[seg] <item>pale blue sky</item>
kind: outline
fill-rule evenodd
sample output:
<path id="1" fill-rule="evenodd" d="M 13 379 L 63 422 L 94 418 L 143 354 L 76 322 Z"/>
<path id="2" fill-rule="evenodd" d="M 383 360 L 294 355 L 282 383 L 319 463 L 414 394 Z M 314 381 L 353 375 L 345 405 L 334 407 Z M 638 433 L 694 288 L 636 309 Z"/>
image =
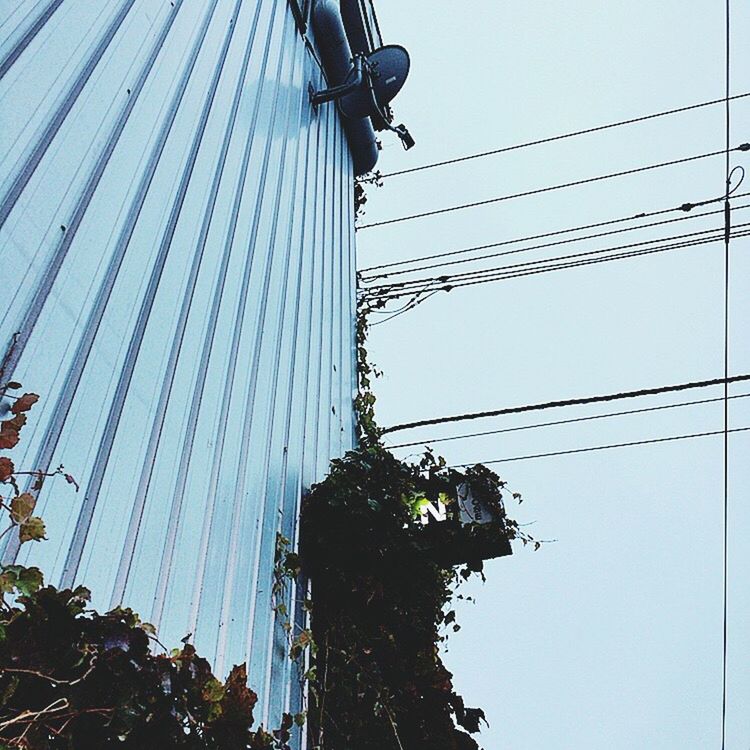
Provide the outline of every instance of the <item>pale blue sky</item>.
<path id="1" fill-rule="evenodd" d="M 485 750 L 703 749 L 719 747 L 721 702 L 722 556 L 722 440 L 711 438 L 504 464 L 497 469 L 526 500 L 509 511 L 538 536 L 560 540 L 535 554 L 525 550 L 487 565 L 488 584 L 471 587 L 479 602 L 459 609 L 463 630 L 451 638 L 447 662 L 468 704 L 484 706 L 491 725 L 480 737 Z M 556 399 L 717 377 L 723 373 L 722 311 L 723 247 L 712 244 L 652 256 L 455 290 L 372 330 L 371 355 L 386 374 L 376 385 L 380 424 Z M 404 44 L 412 53 L 412 77 L 395 103 L 397 122 L 406 122 L 418 144 L 408 155 L 387 135 L 379 168 L 385 172 L 712 99 L 723 96 L 723 2 L 645 2 L 408 2 L 377 0 L 385 41 Z M 720 106 L 387 181 L 381 190 L 370 189 L 365 222 L 375 221 L 724 148 L 723 110 Z M 722 157 L 639 175 L 433 218 L 358 232 L 360 267 L 665 208 L 718 195 L 724 187 Z M 708 405 L 438 444 L 449 463 L 458 463 L 721 429 L 722 405 Z M 750 433 L 739 433 L 731 441 L 728 750 L 750 749 L 750 556 L 746 550 L 750 523 Z M 732 243 L 731 373 L 750 373 L 750 241 Z M 394 434 L 392 443 L 612 411 L 603 405 Z M 733 94 L 750 90 L 749 7 L 734 1 Z M 750 100 L 733 103 L 732 145 L 750 140 Z M 718 396 L 716 389 L 618 404 L 623 409 Z M 719 225 L 716 217 L 647 231 L 638 240 Z M 731 402 L 731 427 L 750 426 L 749 399 Z M 750 167 L 749 154 L 735 154 L 734 162 Z"/>

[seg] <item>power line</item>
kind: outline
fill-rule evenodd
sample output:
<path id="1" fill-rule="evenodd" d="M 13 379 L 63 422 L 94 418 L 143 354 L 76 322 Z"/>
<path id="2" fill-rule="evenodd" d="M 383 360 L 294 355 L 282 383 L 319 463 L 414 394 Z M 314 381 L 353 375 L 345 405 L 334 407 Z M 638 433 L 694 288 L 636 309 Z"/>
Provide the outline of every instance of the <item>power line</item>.
<path id="1" fill-rule="evenodd" d="M 358 182 L 376 182 L 380 180 L 458 163 L 544 144 L 600 131 L 641 122 L 718 104 L 724 103 L 726 99 L 720 98 L 674 109 L 668 110 L 566 133 L 491 150 L 423 165 L 383 174 L 377 173 L 372 177 L 361 178 Z M 739 99 L 750 96 L 750 92 L 732 96 L 731 99 Z"/>
<path id="2" fill-rule="evenodd" d="M 475 279 L 437 287 L 432 286 L 417 292 L 413 290 L 397 290 L 384 294 L 363 299 L 376 305 L 385 304 L 389 300 L 411 295 L 415 296 L 417 304 L 409 305 L 411 309 L 427 299 L 419 299 L 420 295 L 430 291 L 429 296 L 433 296 L 433 292 L 438 291 L 450 292 L 458 288 L 509 280 L 551 272 L 628 259 L 670 251 L 689 248 L 712 243 L 721 239 L 717 236 L 706 238 L 647 249 L 637 250 L 595 258 L 589 258 L 528 270 L 522 270 L 481 277 Z M 750 230 L 746 231 L 733 233 L 733 237 L 738 238 L 750 236 Z"/>
<path id="3" fill-rule="evenodd" d="M 561 407 L 605 402 L 630 398 L 655 395 L 672 392 L 701 388 L 750 380 L 750 373 L 726 378 L 690 382 L 674 385 L 620 392 L 611 394 L 551 401 L 534 404 L 481 412 L 466 413 L 458 415 L 428 419 L 393 425 L 382 430 L 382 434 L 425 426 L 471 420 L 490 417 L 534 411 L 538 411 Z"/>
<path id="4" fill-rule="evenodd" d="M 676 223 L 724 213 L 724 208 L 715 211 L 711 211 L 653 222 L 581 236 L 515 249 L 466 258 L 457 259 L 376 274 L 362 277 L 366 283 L 376 279 L 385 278 L 454 265 L 468 263 L 553 247 L 636 231 L 648 228 Z M 524 240 L 507 240 L 471 248 L 475 250 L 486 249 L 517 243 Z M 742 206 L 735 207 L 735 211 L 750 207 L 750 203 Z M 452 254 L 469 252 L 467 250 L 451 252 Z M 415 263 L 421 259 L 417 258 L 407 262 Z M 573 230 L 562 230 L 569 232 Z M 366 270 L 359 273 L 364 274 Z"/>
<path id="5" fill-rule="evenodd" d="M 685 434 L 652 439 L 596 446 L 535 454 L 531 454 L 499 459 L 478 462 L 486 465 L 498 463 L 511 462 L 541 458 L 567 455 L 620 448 L 667 442 L 711 436 L 723 435 L 724 430 L 718 430 L 699 433 Z M 729 433 L 736 433 L 750 431 L 750 427 L 742 427 L 728 430 Z M 458 464 L 449 468 L 465 468 L 474 464 Z"/>
<path id="6" fill-rule="evenodd" d="M 723 628 L 722 687 L 721 749 L 725 750 L 726 731 L 728 627 L 728 502 L 729 496 L 728 485 L 729 463 L 729 405 L 727 377 L 729 369 L 729 315 L 731 208 L 730 204 L 731 184 L 730 155 L 728 150 L 725 156 L 725 182 L 724 281 L 724 377 L 723 472 Z M 725 0 L 725 144 L 727 148 L 730 141 L 730 76 L 731 68 L 730 43 L 731 39 L 730 0 Z"/>
<path id="7" fill-rule="evenodd" d="M 721 240 L 721 234 L 716 233 L 710 236 L 626 252 L 612 252 L 619 249 L 640 246 L 658 241 L 652 240 L 623 246 L 607 248 L 517 264 L 495 267 L 481 271 L 466 272 L 462 274 L 415 280 L 411 283 L 404 282 L 364 288 L 368 295 L 364 298 L 381 302 L 413 294 L 420 288 L 422 293 L 436 291 L 451 291 L 457 288 L 500 281 L 607 262 L 621 260 L 713 243 Z M 733 237 L 740 238 L 750 235 L 750 230 L 733 232 Z M 590 257 L 599 253 L 602 257 Z M 743 224 L 736 227 L 749 226 Z M 680 235 L 667 239 L 675 239 Z"/>
<path id="8" fill-rule="evenodd" d="M 372 272 L 419 262 L 433 260 L 498 247 L 549 238 L 565 234 L 569 234 L 656 216 L 681 210 L 688 211 L 695 207 L 723 201 L 723 196 L 694 204 L 687 203 L 669 208 L 622 217 L 553 231 L 474 246 L 457 250 L 446 251 L 423 256 L 380 264 L 360 269 L 360 275 L 369 274 L 368 278 L 373 279 L 392 274 L 373 274 Z M 690 217 L 680 217 L 680 220 L 723 213 L 722 209 L 718 211 L 696 214 Z M 633 231 L 644 227 L 657 226 L 656 222 L 627 228 L 621 231 Z M 736 198 L 749 196 L 750 192 L 737 194 Z"/>
<path id="9" fill-rule="evenodd" d="M 389 317 L 371 324 L 370 323 L 370 328 L 387 322 L 407 312 L 421 304 L 439 292 L 441 290 L 435 290 L 423 297 L 415 296 L 415 298 L 410 301 L 402 308 L 394 312 Z"/>
<path id="10" fill-rule="evenodd" d="M 695 400 L 638 409 L 620 411 L 561 420 L 550 421 L 532 424 L 478 432 L 404 443 L 388 446 L 391 449 L 403 448 L 478 437 L 516 432 L 548 427 L 605 419 L 622 416 L 653 412 L 709 403 L 724 402 L 724 396 L 714 398 Z M 730 396 L 729 399 L 741 399 L 750 397 L 750 393 Z"/>
<path id="11" fill-rule="evenodd" d="M 371 284 L 364 289 L 376 291 L 385 290 L 406 289 L 412 287 L 420 287 L 430 281 L 438 281 L 442 283 L 454 282 L 496 273 L 525 268 L 532 268 L 546 264 L 553 263 L 630 249 L 663 242 L 670 242 L 687 240 L 691 238 L 704 238 L 710 235 L 715 239 L 722 239 L 724 235 L 724 226 L 719 226 L 708 229 L 656 238 L 618 245 L 543 258 L 534 259 L 515 263 L 457 272 L 450 274 L 378 284 Z M 750 221 L 737 227 L 749 226 Z"/>
<path id="12" fill-rule="evenodd" d="M 442 208 L 362 225 L 356 228 L 359 230 L 408 221 L 510 200 L 549 192 L 629 175 L 695 161 L 724 154 L 726 150 L 710 152 L 660 163 L 643 166 L 598 176 L 521 192 L 449 207 Z M 743 143 L 731 150 L 750 151 L 750 143 Z"/>
<path id="13" fill-rule="evenodd" d="M 613 261 L 630 259 L 642 256 L 698 246 L 715 242 L 719 238 L 709 237 L 710 238 L 681 243 L 650 249 L 646 249 L 611 255 L 601 258 L 590 258 L 527 271 L 468 281 L 455 284 L 453 288 L 489 283 L 545 273 Z M 735 238 L 750 236 L 750 231 L 734 233 Z"/>

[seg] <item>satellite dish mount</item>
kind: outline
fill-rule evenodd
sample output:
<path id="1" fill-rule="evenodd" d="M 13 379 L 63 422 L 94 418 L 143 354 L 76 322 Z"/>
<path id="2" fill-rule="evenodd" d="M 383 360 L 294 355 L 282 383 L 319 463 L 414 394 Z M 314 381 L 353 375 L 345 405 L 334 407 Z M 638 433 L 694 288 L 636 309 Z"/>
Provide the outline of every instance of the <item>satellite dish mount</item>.
<path id="1" fill-rule="evenodd" d="M 336 101 L 341 115 L 354 119 L 361 119 L 367 117 L 377 117 L 385 128 L 397 134 L 406 150 L 414 146 L 415 142 L 404 125 L 393 126 L 386 111 L 388 105 L 403 87 L 409 72 L 410 62 L 408 53 L 403 47 L 396 45 L 387 45 L 376 50 L 367 56 L 360 54 L 355 55 L 352 61 L 352 69 L 343 83 L 325 90 L 316 92 L 310 83 L 309 91 L 311 104 L 315 107 L 327 102 Z"/>

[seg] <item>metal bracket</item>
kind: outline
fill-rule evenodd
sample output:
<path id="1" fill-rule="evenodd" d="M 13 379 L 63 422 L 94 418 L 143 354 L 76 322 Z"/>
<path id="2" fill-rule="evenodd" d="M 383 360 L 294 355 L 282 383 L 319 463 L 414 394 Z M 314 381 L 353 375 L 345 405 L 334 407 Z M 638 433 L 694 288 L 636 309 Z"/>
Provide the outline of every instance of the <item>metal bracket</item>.
<path id="1" fill-rule="evenodd" d="M 321 104 L 339 99 L 354 91 L 361 86 L 364 76 L 364 69 L 365 63 L 363 55 L 359 54 L 353 58 L 353 65 L 354 79 L 350 82 L 335 86 L 328 89 L 316 92 L 311 83 L 308 88 L 310 102 L 314 108 Z"/>

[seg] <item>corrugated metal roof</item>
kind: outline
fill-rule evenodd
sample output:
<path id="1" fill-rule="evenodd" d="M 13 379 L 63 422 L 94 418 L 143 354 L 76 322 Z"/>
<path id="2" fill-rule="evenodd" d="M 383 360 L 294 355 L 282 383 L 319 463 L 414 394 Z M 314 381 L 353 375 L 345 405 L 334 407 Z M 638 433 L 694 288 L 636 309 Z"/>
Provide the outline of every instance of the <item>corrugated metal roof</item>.
<path id="1" fill-rule="evenodd" d="M 324 85 L 285 2 L 270 0 L 47 2 L 28 0 L 0 8 L 0 181 L 0 263 L 6 307 L 0 321 L 0 346 L 7 347 L 17 333 L 12 377 L 41 395 L 15 455 L 16 464 L 40 470 L 63 463 L 81 484 L 81 492 L 50 482 L 39 499 L 50 541 L 22 547 L 18 560 L 42 567 L 51 583 L 89 585 L 99 609 L 123 603 L 158 625 L 161 640 L 171 645 L 191 631 L 199 651 L 223 674 L 234 663 L 249 660 L 250 680 L 275 716 L 287 701 L 291 684 L 281 629 L 272 625 L 270 589 L 276 531 L 292 537 L 301 490 L 325 474 L 329 460 L 353 445 L 352 393 L 354 386 L 354 252 L 351 162 L 334 106 L 310 109 L 307 84 Z"/>

